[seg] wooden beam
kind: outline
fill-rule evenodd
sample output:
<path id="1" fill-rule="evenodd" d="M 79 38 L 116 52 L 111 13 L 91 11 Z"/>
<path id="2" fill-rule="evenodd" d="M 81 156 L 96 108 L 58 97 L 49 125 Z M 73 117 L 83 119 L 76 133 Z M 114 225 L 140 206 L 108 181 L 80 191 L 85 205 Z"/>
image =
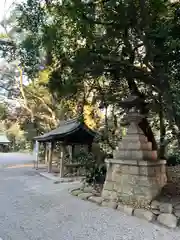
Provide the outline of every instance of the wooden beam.
<path id="1" fill-rule="evenodd" d="M 45 163 L 47 166 L 48 162 L 48 149 L 47 142 L 45 142 L 45 147 L 44 145 L 45 149 Z"/>
<path id="2" fill-rule="evenodd" d="M 34 164 L 34 168 L 38 169 L 39 153 L 39 142 L 37 141 L 35 141 L 34 150 L 35 160 Z"/>
<path id="3" fill-rule="evenodd" d="M 51 173 L 52 171 L 52 163 L 53 149 L 53 144 L 51 141 L 49 144 L 48 160 L 48 173 Z"/>
<path id="4" fill-rule="evenodd" d="M 63 178 L 64 176 L 64 163 L 65 153 L 64 149 L 65 151 L 63 144 L 61 146 L 60 163 L 60 178 Z"/>

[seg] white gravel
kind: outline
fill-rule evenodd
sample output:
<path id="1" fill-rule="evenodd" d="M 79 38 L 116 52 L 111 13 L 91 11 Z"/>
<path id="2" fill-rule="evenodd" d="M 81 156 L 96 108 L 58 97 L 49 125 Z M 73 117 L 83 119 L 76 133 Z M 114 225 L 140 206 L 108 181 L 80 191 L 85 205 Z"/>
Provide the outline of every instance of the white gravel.
<path id="1" fill-rule="evenodd" d="M 128 216 L 112 209 L 104 208 L 89 202 L 80 200 L 76 197 L 71 196 L 68 192 L 68 188 L 74 185 L 69 183 L 54 184 L 50 181 L 34 173 L 33 169 L 0 169 L 0 235 L 3 240 L 102 240 L 155 240 L 180 240 L 180 230 L 170 230 L 152 224 L 134 217 Z"/>
<path id="2" fill-rule="evenodd" d="M 34 154 L 28 153 L 12 152 L 8 153 L 0 153 L 0 166 L 7 165 L 18 164 L 29 163 L 33 163 L 33 160 L 36 158 L 32 155 Z"/>

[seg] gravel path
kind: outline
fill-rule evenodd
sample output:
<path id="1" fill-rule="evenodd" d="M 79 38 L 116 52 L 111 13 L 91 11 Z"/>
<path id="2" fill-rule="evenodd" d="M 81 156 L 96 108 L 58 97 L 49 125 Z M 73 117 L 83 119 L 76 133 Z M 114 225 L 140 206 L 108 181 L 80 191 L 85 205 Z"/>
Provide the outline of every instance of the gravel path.
<path id="1" fill-rule="evenodd" d="M 92 203 L 80 200 L 68 194 L 68 188 L 73 186 L 73 184 L 53 184 L 51 181 L 39 176 L 32 169 L 24 168 L 18 169 L 0 169 L 0 237 L 4 240 L 102 240 L 155 240 L 180 240 L 180 231 L 166 229 L 136 218 L 128 216 L 112 209 L 99 207 Z"/>
<path id="2" fill-rule="evenodd" d="M 0 153 L 0 166 L 7 165 L 19 164 L 28 163 L 33 163 L 33 160 L 35 160 L 35 158 L 32 153 L 25 153 L 15 152 L 11 152 L 9 153 Z"/>

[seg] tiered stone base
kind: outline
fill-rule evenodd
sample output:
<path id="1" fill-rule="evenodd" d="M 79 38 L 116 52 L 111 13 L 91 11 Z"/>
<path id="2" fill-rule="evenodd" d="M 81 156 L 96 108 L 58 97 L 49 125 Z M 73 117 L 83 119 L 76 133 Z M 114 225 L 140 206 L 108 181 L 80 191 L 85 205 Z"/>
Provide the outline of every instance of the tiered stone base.
<path id="1" fill-rule="evenodd" d="M 107 168 L 106 180 L 103 189 L 102 194 L 102 198 L 108 201 L 121 202 L 124 204 L 132 205 L 138 207 L 143 207 L 149 204 L 160 192 L 162 188 L 166 183 L 167 179 L 166 174 L 166 169 L 165 165 L 166 161 L 163 160 L 159 161 L 150 162 L 133 160 L 129 161 L 125 161 L 114 159 L 107 159 L 106 162 L 108 167 Z"/>

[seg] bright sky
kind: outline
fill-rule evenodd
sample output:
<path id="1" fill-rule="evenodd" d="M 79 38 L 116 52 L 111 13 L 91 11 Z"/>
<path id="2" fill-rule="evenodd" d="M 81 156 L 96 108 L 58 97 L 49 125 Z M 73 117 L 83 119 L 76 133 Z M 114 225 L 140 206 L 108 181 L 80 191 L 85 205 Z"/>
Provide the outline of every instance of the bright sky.
<path id="1" fill-rule="evenodd" d="M 6 16 L 9 12 L 11 6 L 14 4 L 21 2 L 21 0 L 0 0 L 0 21 L 2 21 L 5 16 L 6 18 Z"/>
<path id="2" fill-rule="evenodd" d="M 14 3 L 12 2 L 16 2 L 16 0 L 0 0 L 0 20 L 2 21 L 3 18 L 6 13 L 7 12 L 8 12 L 9 7 Z"/>

